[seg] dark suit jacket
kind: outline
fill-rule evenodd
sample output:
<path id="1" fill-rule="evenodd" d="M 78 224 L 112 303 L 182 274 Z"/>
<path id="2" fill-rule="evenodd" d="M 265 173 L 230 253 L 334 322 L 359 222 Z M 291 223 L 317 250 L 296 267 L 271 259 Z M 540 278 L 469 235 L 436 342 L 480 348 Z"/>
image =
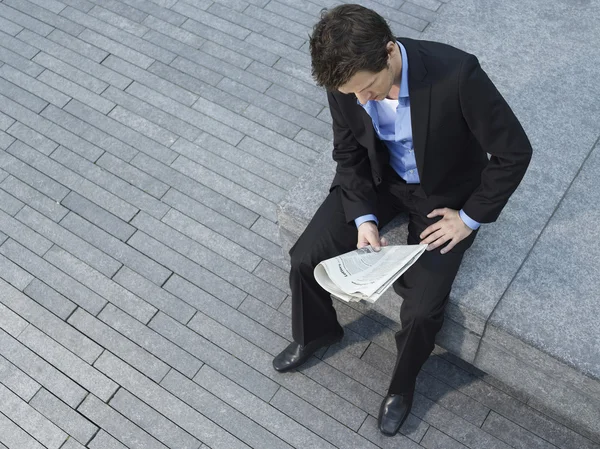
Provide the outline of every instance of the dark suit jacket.
<path id="1" fill-rule="evenodd" d="M 494 222 L 524 175 L 532 154 L 531 145 L 523 129 L 511 109 L 480 66 L 476 57 L 446 44 L 402 38 L 397 38 L 406 48 L 409 65 L 408 73 L 414 150 L 421 185 L 414 194 L 427 200 L 423 213 L 427 214 L 435 207 L 463 208 L 469 217 L 481 223 Z M 331 189 L 337 186 L 342 188 L 343 207 L 348 222 L 367 214 L 378 214 L 376 199 L 377 186 L 382 182 L 385 167 L 389 160 L 389 150 L 378 138 L 369 115 L 357 102 L 355 95 L 338 92 L 327 93 L 333 122 L 334 140 L 333 158 L 338 165 Z"/>

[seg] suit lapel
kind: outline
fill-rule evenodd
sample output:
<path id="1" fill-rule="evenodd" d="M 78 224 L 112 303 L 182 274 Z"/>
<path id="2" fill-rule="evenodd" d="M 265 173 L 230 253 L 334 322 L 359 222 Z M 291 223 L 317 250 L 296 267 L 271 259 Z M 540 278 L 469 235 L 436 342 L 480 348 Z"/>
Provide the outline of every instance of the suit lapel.
<path id="1" fill-rule="evenodd" d="M 413 142 L 417 167 L 420 179 L 423 181 L 424 166 L 428 132 L 428 128 L 430 112 L 430 100 L 431 86 L 426 78 L 427 72 L 418 49 L 418 42 L 411 39 L 399 38 L 398 39 L 406 49 L 408 61 L 409 92 L 412 124 Z"/>

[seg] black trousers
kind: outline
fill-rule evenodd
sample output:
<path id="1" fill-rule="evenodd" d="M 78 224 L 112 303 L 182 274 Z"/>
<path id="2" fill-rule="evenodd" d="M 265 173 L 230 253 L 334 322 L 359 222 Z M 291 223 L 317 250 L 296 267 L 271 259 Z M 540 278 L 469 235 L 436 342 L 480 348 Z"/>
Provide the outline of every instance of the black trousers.
<path id="1" fill-rule="evenodd" d="M 395 335 L 397 350 L 397 358 L 388 393 L 397 394 L 413 391 L 418 372 L 434 348 L 435 336 L 442 326 L 444 318 L 444 308 L 464 253 L 473 242 L 477 232 L 473 232 L 446 254 L 440 254 L 441 247 L 424 253 L 415 264 L 400 277 L 392 287 L 403 299 L 400 316 L 402 328 Z M 337 186 L 328 196 L 320 207 L 303 233 L 290 251 L 291 260 L 290 283 L 292 294 L 292 327 L 294 340 L 298 343 L 304 345 L 332 331 L 339 326 L 329 293 L 322 289 L 314 279 L 313 270 L 320 261 L 357 248 L 357 229 L 353 221 L 347 224 L 341 201 L 341 190 Z M 431 202 L 413 194 L 418 186 L 405 183 L 392 168 L 388 167 L 384 182 L 378 187 L 379 228 L 383 227 L 400 212 L 407 212 L 409 216 L 407 244 L 419 244 L 421 232 L 442 217 L 430 219 L 426 216 L 432 209 Z M 447 207 L 443 203 L 434 207 Z"/>

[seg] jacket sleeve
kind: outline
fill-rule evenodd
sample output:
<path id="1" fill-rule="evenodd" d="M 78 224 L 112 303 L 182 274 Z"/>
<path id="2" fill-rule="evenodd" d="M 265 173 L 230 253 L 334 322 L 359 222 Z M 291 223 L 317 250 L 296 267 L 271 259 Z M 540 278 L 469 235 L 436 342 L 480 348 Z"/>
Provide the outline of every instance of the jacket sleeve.
<path id="1" fill-rule="evenodd" d="M 328 92 L 328 99 L 332 118 L 333 136 L 333 158 L 337 164 L 335 177 L 332 185 L 332 189 L 336 186 L 341 187 L 342 202 L 347 222 L 352 222 L 355 218 L 365 215 L 372 214 L 377 215 L 377 197 L 373 181 L 367 148 L 359 144 L 347 124 L 338 102 L 333 93 Z"/>
<path id="2" fill-rule="evenodd" d="M 520 123 L 509 106 L 480 66 L 476 56 L 470 55 L 462 65 L 459 83 L 459 95 L 462 112 L 468 126 L 484 151 L 492 155 L 481 176 L 481 182 L 463 206 L 464 212 L 476 222 L 486 223 L 495 221 L 524 176 L 532 155 L 532 147 Z"/>

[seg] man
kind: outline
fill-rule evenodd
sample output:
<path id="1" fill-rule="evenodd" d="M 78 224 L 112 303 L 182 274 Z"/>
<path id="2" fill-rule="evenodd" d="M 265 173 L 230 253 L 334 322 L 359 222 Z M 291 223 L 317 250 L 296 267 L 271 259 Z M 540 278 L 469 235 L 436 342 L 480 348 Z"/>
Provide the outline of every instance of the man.
<path id="1" fill-rule="evenodd" d="M 341 5 L 323 14 L 310 39 L 313 75 L 318 85 L 326 87 L 333 123 L 334 144 L 333 155 L 337 167 L 330 193 L 290 252 L 291 257 L 292 323 L 294 341 L 272 361 L 276 370 L 285 371 L 298 367 L 320 348 L 338 341 L 344 336 L 329 294 L 318 285 L 313 276 L 314 267 L 323 260 L 365 245 L 380 248 L 379 230 L 402 210 L 409 213 L 408 244 L 428 243 L 427 251 L 394 285 L 394 289 L 403 299 L 401 310 L 401 330 L 396 333 L 397 357 L 387 396 L 382 403 L 378 419 L 379 429 L 386 435 L 395 435 L 410 412 L 417 374 L 433 349 L 436 335 L 442 326 L 445 306 L 463 255 L 472 244 L 480 224 L 494 222 L 525 174 L 532 152 L 531 146 L 515 115 L 479 65 L 477 58 L 453 47 L 439 43 L 394 37 L 384 19 L 373 11 L 357 5 Z"/>

